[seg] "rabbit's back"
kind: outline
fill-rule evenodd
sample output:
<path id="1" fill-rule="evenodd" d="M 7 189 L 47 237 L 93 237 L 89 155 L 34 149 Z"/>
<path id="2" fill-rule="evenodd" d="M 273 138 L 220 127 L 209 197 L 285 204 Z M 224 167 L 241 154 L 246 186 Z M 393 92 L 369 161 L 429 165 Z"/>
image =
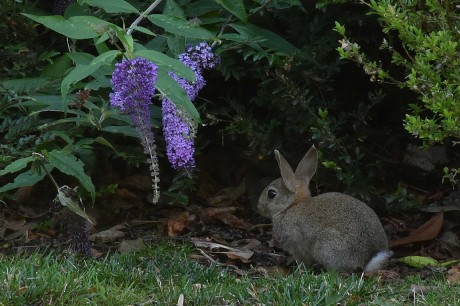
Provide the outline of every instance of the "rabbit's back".
<path id="1" fill-rule="evenodd" d="M 291 205 L 287 209 L 273 217 L 273 232 L 274 238 L 278 245 L 289 252 L 297 259 L 309 265 L 319 263 L 329 269 L 342 270 L 349 270 L 353 268 L 363 268 L 372 257 L 378 252 L 388 248 L 387 238 L 379 219 L 372 209 L 362 202 L 350 196 L 339 193 L 325 193 Z"/>

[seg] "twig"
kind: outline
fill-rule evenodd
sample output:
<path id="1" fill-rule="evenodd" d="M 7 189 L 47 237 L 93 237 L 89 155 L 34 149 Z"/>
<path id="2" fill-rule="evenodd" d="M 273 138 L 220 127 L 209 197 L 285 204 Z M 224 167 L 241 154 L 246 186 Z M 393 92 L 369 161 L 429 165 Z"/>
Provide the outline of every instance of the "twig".
<path id="1" fill-rule="evenodd" d="M 163 1 L 161 0 L 157 0 L 151 4 L 145 11 L 141 13 L 139 17 L 134 21 L 128 29 L 127 32 L 128 35 L 131 35 L 132 32 L 137 25 L 154 9 Z"/>

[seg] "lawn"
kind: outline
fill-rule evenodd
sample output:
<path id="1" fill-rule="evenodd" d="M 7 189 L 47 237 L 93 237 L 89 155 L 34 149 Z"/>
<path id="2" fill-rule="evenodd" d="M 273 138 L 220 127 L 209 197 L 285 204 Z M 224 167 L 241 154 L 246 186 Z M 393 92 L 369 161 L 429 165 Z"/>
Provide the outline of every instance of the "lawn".
<path id="1" fill-rule="evenodd" d="M 148 246 L 138 252 L 129 254 L 109 253 L 104 257 L 84 259 L 76 256 L 49 251 L 45 253 L 34 252 L 15 255 L 1 255 L 0 260 L 0 274 L 1 280 L 0 305 L 458 305 L 460 301 L 460 287 L 447 283 L 445 271 L 431 271 L 427 273 L 413 273 L 405 277 L 383 278 L 378 276 L 364 277 L 360 274 L 342 275 L 331 273 L 314 273 L 300 266 L 287 273 L 264 273 L 264 269 L 255 267 L 242 270 L 238 270 L 215 263 L 198 262 L 199 252 L 189 243 L 168 241 Z"/>

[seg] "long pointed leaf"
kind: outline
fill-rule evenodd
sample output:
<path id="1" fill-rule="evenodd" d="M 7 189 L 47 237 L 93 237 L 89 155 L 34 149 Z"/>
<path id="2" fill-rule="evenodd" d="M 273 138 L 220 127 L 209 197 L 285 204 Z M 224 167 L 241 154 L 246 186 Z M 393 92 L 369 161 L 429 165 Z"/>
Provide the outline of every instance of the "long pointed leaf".
<path id="1" fill-rule="evenodd" d="M 173 72 L 177 75 L 188 80 L 188 81 L 195 82 L 195 75 L 193 71 L 187 66 L 178 60 L 170 57 L 162 53 L 156 51 L 150 50 L 140 50 L 135 52 L 135 56 L 140 56 L 148 59 L 158 65 L 160 69 L 162 69 L 167 72 Z"/>
<path id="2" fill-rule="evenodd" d="M 214 34 L 207 30 L 201 27 L 194 25 L 186 20 L 176 17 L 159 14 L 153 14 L 148 17 L 149 20 L 156 25 L 163 28 L 168 32 L 181 36 L 205 40 L 212 40 L 215 36 Z"/>
<path id="3" fill-rule="evenodd" d="M 55 15 L 51 16 L 37 16 L 29 14 L 23 13 L 21 14 L 35 21 L 56 32 L 73 39 L 85 39 L 94 38 L 100 36 L 106 26 L 110 24 L 109 22 L 100 19 L 93 16 L 74 16 L 66 19 L 62 16 Z"/>

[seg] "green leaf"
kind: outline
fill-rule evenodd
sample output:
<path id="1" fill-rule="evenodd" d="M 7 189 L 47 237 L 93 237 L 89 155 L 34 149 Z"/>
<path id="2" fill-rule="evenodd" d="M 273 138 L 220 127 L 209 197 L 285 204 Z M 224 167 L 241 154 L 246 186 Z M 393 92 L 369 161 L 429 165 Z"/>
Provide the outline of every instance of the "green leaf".
<path id="1" fill-rule="evenodd" d="M 175 1 L 171 0 L 167 0 L 167 1 L 163 10 L 163 14 L 170 16 L 179 17 L 177 18 L 185 19 L 185 15 L 180 5 L 178 5 Z"/>
<path id="2" fill-rule="evenodd" d="M 95 142 L 108 147 L 112 149 L 113 151 L 117 152 L 117 151 L 109 141 L 104 138 L 100 136 L 96 138 L 95 137 L 94 142 Z"/>
<path id="3" fill-rule="evenodd" d="M 78 215 L 83 218 L 87 221 L 92 224 L 94 224 L 93 222 L 86 212 L 82 209 L 77 197 L 77 192 L 76 188 L 73 189 L 68 186 L 63 185 L 65 186 L 63 186 L 59 188 L 57 197 L 60 203 Z"/>
<path id="4" fill-rule="evenodd" d="M 116 34 L 119 40 L 121 41 L 126 52 L 131 57 L 133 53 L 134 47 L 134 41 L 132 36 L 128 34 L 127 33 L 126 31 L 121 28 L 117 26 L 112 24 L 113 25 L 109 25 L 109 28 L 113 30 Z"/>
<path id="5" fill-rule="evenodd" d="M 71 85 L 87 77 L 97 71 L 101 66 L 106 65 L 110 65 L 113 60 L 121 53 L 117 50 L 111 50 L 100 55 L 92 60 L 89 64 L 85 65 L 77 65 L 63 80 L 61 84 L 61 94 L 64 100 L 70 89 Z"/>
<path id="6" fill-rule="evenodd" d="M 48 159 L 49 163 L 58 169 L 62 172 L 73 177 L 77 179 L 83 188 L 89 192 L 94 203 L 96 191 L 95 193 L 95 188 L 90 177 L 84 172 L 84 163 L 69 152 L 58 150 L 54 150 L 48 153 Z"/>
<path id="7" fill-rule="evenodd" d="M 246 23 L 247 21 L 247 15 L 244 4 L 243 0 L 213 0 L 217 3 L 223 6 L 224 8 L 235 16 L 242 21 Z"/>
<path id="8" fill-rule="evenodd" d="M 190 100 L 182 87 L 170 76 L 165 72 L 159 71 L 158 76 L 157 84 L 157 89 L 165 96 L 173 102 L 176 106 L 181 108 L 185 110 L 196 123 L 200 123 L 200 117 L 198 111 Z"/>
<path id="9" fill-rule="evenodd" d="M 12 183 L 9 183 L 5 185 L 0 188 L 0 193 L 5 192 L 22 187 L 28 186 L 32 186 L 39 182 L 40 181 L 45 177 L 46 173 L 45 171 L 38 172 L 35 170 L 31 169 L 26 172 L 20 174 L 16 177 Z M 54 168 L 50 165 L 45 165 L 44 167 L 46 168 L 48 172 L 49 172 Z"/>
<path id="10" fill-rule="evenodd" d="M 156 36 L 156 34 L 150 30 L 144 27 L 138 26 L 136 26 L 132 28 L 133 30 L 152 36 Z"/>
<path id="11" fill-rule="evenodd" d="M 222 6 L 216 3 L 212 0 L 195 0 L 186 6 L 186 15 L 191 17 L 193 18 L 194 17 L 206 15 L 212 12 L 217 12 L 221 10 Z"/>
<path id="12" fill-rule="evenodd" d="M 0 92 L 4 92 L 4 89 L 16 92 L 16 93 L 29 92 L 35 91 L 39 89 L 44 87 L 49 84 L 49 77 L 33 77 L 31 78 L 17 79 L 7 80 L 0 83 L 1 84 L 0 88 Z"/>
<path id="13" fill-rule="evenodd" d="M 273 32 L 267 30 L 251 24 L 247 25 L 237 24 L 231 24 L 229 25 L 246 38 L 249 37 L 254 40 L 258 40 L 258 43 L 262 46 L 269 49 L 278 51 L 287 55 L 300 54 L 303 52 L 294 46 L 286 40 Z"/>
<path id="14" fill-rule="evenodd" d="M 123 0 L 109 0 L 111 1 L 103 0 L 79 0 L 81 1 L 77 1 L 81 4 L 87 4 L 91 6 L 100 8 L 104 10 L 105 12 L 110 13 L 138 13 L 139 15 L 139 11 L 133 6 L 129 3 Z"/>
<path id="15" fill-rule="evenodd" d="M 212 40 L 215 36 L 214 34 L 207 30 L 191 23 L 183 19 L 177 17 L 164 15 L 160 14 L 153 14 L 148 17 L 149 20 L 156 25 L 165 29 L 167 32 L 186 37 L 190 38 L 194 38 L 204 40 Z"/>
<path id="16" fill-rule="evenodd" d="M 59 188 L 57 197 L 60 203 L 64 206 L 68 208 L 68 209 L 82 217 L 92 224 L 93 224 L 92 220 L 90 218 L 82 208 L 81 210 L 81 205 L 77 201 L 76 190 L 64 185 L 65 186 L 63 186 Z"/>
<path id="17" fill-rule="evenodd" d="M 102 127 L 101 130 L 102 131 L 110 133 L 119 134 L 130 137 L 138 137 L 138 133 L 137 132 L 133 127 L 129 126 L 105 126 L 107 127 Z"/>
<path id="18" fill-rule="evenodd" d="M 23 158 L 14 161 L 7 166 L 2 170 L 0 172 L 0 176 L 2 176 L 8 173 L 14 173 L 19 171 L 25 168 L 31 162 L 35 160 L 35 157 L 31 156 Z"/>
<path id="19" fill-rule="evenodd" d="M 41 76 L 47 77 L 55 79 L 58 78 L 60 79 L 65 74 L 68 69 L 72 67 L 72 64 L 68 56 L 64 55 L 62 55 L 57 57 L 53 60 L 51 64 L 44 68 L 41 74 Z"/>
<path id="20" fill-rule="evenodd" d="M 91 16 L 73 16 L 66 20 L 64 17 L 55 15 L 53 16 L 37 16 L 29 14 L 23 13 L 21 14 L 35 21 L 56 32 L 73 39 L 85 39 L 94 38 L 99 36 L 105 31 L 104 28 L 108 26 L 110 23 L 95 17 Z"/>
<path id="21" fill-rule="evenodd" d="M 177 75 L 190 81 L 195 81 L 195 75 L 193 71 L 187 66 L 178 60 L 170 57 L 160 52 L 155 51 L 151 50 L 140 50 L 135 52 L 135 55 L 143 57 L 153 62 L 159 66 L 159 68 L 167 72 L 173 72 Z"/>

